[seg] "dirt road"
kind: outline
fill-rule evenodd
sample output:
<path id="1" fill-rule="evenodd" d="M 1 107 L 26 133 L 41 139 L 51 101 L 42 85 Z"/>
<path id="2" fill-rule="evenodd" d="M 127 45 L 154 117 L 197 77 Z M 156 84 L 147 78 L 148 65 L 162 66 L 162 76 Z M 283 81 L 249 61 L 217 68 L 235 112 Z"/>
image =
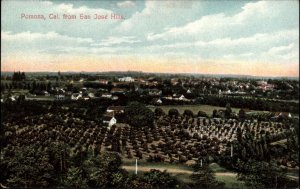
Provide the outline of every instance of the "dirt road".
<path id="1" fill-rule="evenodd" d="M 148 167 L 144 167 L 140 166 L 138 167 L 138 171 L 145 172 L 152 170 L 150 169 L 156 169 L 162 171 L 167 170 L 168 173 L 175 174 L 191 174 L 194 172 L 190 170 L 179 169 L 173 168 L 166 168 L 168 169 L 162 168 Z M 229 176 L 236 177 L 237 175 L 236 173 L 230 172 L 216 172 L 215 175 L 218 176 Z M 123 166 L 121 167 L 129 171 L 135 171 L 135 166 Z M 290 175 L 287 176 L 293 179 L 297 179 L 297 181 L 299 177 Z"/>

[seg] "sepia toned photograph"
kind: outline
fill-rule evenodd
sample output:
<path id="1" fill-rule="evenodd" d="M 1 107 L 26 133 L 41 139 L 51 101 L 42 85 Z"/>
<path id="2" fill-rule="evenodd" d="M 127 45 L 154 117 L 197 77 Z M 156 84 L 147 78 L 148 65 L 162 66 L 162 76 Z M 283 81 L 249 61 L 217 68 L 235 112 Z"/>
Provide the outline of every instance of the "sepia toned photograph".
<path id="1" fill-rule="evenodd" d="M 96 189 L 100 188 L 137 189 L 204 189 L 208 188 L 229 189 L 284 188 L 299 189 L 299 0 L 293 0 L 91 0 L 1 0 L 1 115 L 0 138 L 0 188 L 8 189 L 25 188 L 58 188 L 62 189 L 77 188 Z"/>

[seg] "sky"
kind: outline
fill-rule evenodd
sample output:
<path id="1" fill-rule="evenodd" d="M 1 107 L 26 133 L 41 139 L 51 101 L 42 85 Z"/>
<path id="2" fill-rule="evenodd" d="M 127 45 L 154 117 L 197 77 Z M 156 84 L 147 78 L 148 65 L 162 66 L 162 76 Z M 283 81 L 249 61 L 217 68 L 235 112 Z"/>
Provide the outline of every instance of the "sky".
<path id="1" fill-rule="evenodd" d="M 81 72 L 124 71 L 135 71 L 169 73 L 231 74 L 235 74 L 259 76 L 283 76 L 298 77 L 299 73 L 299 0 L 235 1 L 223 1 L 219 0 L 205 1 L 182 1 L 178 0 L 166 1 L 153 0 L 149 1 L 92 1 L 13 1 L 3 0 L 1 4 L 1 71 L 47 71 L 56 72 L 75 71 Z M 25 19 L 23 15 L 43 15 L 46 19 Z M 76 19 L 63 19 L 63 14 L 76 16 Z M 94 19 L 95 15 L 107 15 L 107 19 Z M 111 19 L 112 14 L 121 15 L 124 19 Z M 58 15 L 61 19 L 50 19 L 50 14 Z M 90 19 L 80 19 L 80 15 L 90 15 Z"/>

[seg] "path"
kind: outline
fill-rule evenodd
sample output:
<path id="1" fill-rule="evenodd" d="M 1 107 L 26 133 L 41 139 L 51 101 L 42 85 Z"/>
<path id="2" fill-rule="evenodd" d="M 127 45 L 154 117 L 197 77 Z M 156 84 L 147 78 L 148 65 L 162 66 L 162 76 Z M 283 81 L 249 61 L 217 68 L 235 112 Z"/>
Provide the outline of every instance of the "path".
<path id="1" fill-rule="evenodd" d="M 190 170 L 177 169 L 175 168 L 167 168 L 166 170 L 166 168 L 144 167 L 138 166 L 138 171 L 146 172 L 152 170 L 150 169 L 154 169 L 162 171 L 167 170 L 167 172 L 177 174 L 191 174 L 194 172 Z M 228 172 L 218 172 L 214 174 L 217 176 L 234 176 L 238 175 L 236 173 Z M 135 171 L 135 166 L 123 166 L 121 167 L 129 171 Z"/>
<path id="2" fill-rule="evenodd" d="M 179 174 L 191 174 L 194 172 L 190 170 L 179 169 L 173 168 L 162 168 L 148 167 L 144 167 L 138 166 L 138 171 L 147 172 L 151 170 L 152 169 L 154 169 L 162 171 L 167 170 L 168 173 Z M 236 173 L 230 172 L 216 172 L 215 175 L 218 176 L 227 176 L 236 177 L 237 175 Z M 129 171 L 135 171 L 135 166 L 123 166 L 121 167 Z M 291 175 L 287 175 L 292 179 L 294 179 L 298 180 L 299 178 L 299 177 Z"/>

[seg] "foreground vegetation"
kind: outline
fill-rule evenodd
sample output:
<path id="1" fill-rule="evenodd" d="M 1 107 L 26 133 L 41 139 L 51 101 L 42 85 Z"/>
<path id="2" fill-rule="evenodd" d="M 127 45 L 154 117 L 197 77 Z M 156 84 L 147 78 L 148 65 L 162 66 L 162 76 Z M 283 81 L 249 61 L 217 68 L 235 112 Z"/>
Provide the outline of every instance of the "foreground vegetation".
<path id="1" fill-rule="evenodd" d="M 288 86 L 292 91 L 280 94 L 277 100 L 271 100 L 277 92 L 272 91 L 263 97 L 256 95 L 253 99 L 245 96 L 218 95 L 218 87 L 225 89 L 223 83 L 233 90 L 236 84 L 230 80 L 211 81 L 187 78 L 182 78 L 174 83 L 171 78 L 149 79 L 149 82 L 157 83 L 154 97 L 147 92 L 152 89 L 142 83 L 137 89 L 134 83 L 118 83 L 115 77 L 108 78 L 112 81 L 103 84 L 95 83 L 93 76 L 79 76 L 69 77 L 75 80 L 74 85 L 67 82 L 69 76 L 59 77 L 38 78 L 43 82 L 38 83 L 26 78 L 24 73 L 15 73 L 11 82 L 2 85 L 4 99 L 1 103 L 0 167 L 1 171 L 0 187 L 25 188 L 45 187 L 62 188 L 229 188 L 240 188 L 246 187 L 255 188 L 294 188 L 299 186 L 295 172 L 299 171 L 299 120 L 294 116 L 300 112 L 296 106 L 297 102 L 285 101 L 288 96 L 295 96 L 296 82 L 286 82 L 270 81 L 278 86 L 277 91 Z M 100 96 L 113 88 L 112 80 L 116 86 L 126 89 L 126 93 L 118 94 L 115 99 L 100 97 L 87 98 L 91 91 Z M 54 99 L 54 95 L 71 94 L 78 92 L 82 86 L 86 87 L 81 94 L 85 97 L 77 100 L 67 99 Z M 175 99 L 169 95 L 186 92 L 184 100 Z M 133 163 L 137 158 L 139 169 L 137 176 Z M 279 114 L 273 111 L 288 111 L 296 113 L 291 116 L 286 112 Z M 46 96 L 38 95 L 42 90 L 49 90 Z M 161 97 L 161 104 L 157 105 L 153 100 Z M 50 82 L 46 83 L 47 79 L 56 81 L 53 87 Z M 247 85 L 247 81 L 240 81 L 240 86 Z M 161 90 L 161 96 L 155 96 L 157 91 Z M 105 123 L 107 115 L 111 121 Z M 210 82 L 220 86 L 215 88 Z M 252 87 L 257 87 L 252 81 Z M 16 96 L 17 92 L 23 93 Z M 87 80 L 82 81 L 81 77 Z M 64 91 L 61 87 L 69 91 Z"/>

